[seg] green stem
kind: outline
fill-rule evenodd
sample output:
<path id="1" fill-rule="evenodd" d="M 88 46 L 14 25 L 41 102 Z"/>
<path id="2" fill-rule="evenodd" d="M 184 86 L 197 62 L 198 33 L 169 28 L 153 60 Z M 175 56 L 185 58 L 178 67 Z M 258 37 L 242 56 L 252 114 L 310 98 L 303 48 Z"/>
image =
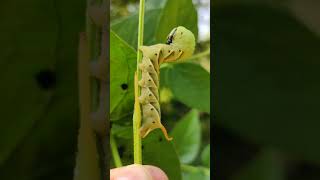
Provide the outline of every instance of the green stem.
<path id="1" fill-rule="evenodd" d="M 118 151 L 116 142 L 112 133 L 110 135 L 110 144 L 111 148 L 112 156 L 114 160 L 114 163 L 117 168 L 122 166 L 122 164 L 120 156 Z"/>
<path id="2" fill-rule="evenodd" d="M 138 87 L 136 77 L 135 79 L 135 86 L 136 90 L 135 95 L 135 106 L 133 118 L 133 129 L 134 159 L 134 163 L 137 164 L 142 164 L 142 159 L 141 140 L 140 133 L 141 119 L 141 115 L 140 106 L 139 102 L 137 98 L 138 98 L 140 94 L 140 90 Z M 138 39 L 137 50 L 137 75 L 139 80 L 141 77 L 141 73 L 139 70 L 138 66 L 140 63 L 142 58 L 142 54 L 139 50 L 139 47 L 143 45 L 144 22 L 144 14 L 145 0 L 140 0 L 139 15 Z"/>

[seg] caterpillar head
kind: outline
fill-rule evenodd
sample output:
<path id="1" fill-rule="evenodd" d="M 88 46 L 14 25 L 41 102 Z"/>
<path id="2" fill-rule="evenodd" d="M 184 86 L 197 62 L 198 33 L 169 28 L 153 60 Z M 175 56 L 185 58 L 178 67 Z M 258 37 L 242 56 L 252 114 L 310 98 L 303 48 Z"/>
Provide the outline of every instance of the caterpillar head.
<path id="1" fill-rule="evenodd" d="M 166 44 L 171 45 L 179 50 L 180 50 L 183 52 L 180 58 L 180 59 L 184 59 L 189 57 L 193 54 L 195 47 L 195 38 L 193 33 L 189 30 L 182 26 L 181 26 L 174 28 L 168 35 Z"/>
<path id="2" fill-rule="evenodd" d="M 145 138 L 149 133 L 155 129 L 160 128 L 168 141 L 172 140 L 172 137 L 169 137 L 165 128 L 161 123 L 160 121 L 153 120 L 149 120 L 147 121 L 141 126 L 140 130 L 140 134 L 142 138 Z"/>

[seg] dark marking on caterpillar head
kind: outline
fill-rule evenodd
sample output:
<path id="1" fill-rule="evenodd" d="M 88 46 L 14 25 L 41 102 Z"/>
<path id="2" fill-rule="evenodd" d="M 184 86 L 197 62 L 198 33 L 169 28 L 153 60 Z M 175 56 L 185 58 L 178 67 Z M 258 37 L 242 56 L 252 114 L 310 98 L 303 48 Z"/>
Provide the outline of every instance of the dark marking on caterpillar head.
<path id="1" fill-rule="evenodd" d="M 174 39 L 174 36 L 177 30 L 177 28 L 174 28 L 170 33 L 167 38 L 167 40 L 166 44 L 170 45 Z"/>
<path id="2" fill-rule="evenodd" d="M 151 122 L 154 124 L 155 124 L 155 121 Z"/>
<path id="3" fill-rule="evenodd" d="M 55 87 L 56 85 L 56 73 L 49 69 L 46 69 L 39 72 L 35 75 L 35 80 L 36 78 L 37 83 L 41 89 L 48 90 L 49 90 Z"/>
<path id="4" fill-rule="evenodd" d="M 121 85 L 122 90 L 123 89 L 124 90 L 128 89 L 128 85 L 124 83 Z"/>

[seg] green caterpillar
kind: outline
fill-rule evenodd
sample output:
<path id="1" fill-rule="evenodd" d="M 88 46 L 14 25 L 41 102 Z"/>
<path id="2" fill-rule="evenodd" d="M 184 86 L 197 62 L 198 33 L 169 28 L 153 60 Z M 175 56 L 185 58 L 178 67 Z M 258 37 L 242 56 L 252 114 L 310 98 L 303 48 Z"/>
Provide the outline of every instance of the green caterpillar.
<path id="1" fill-rule="evenodd" d="M 173 29 L 168 36 L 166 44 L 158 44 L 150 46 L 142 46 L 138 49 L 143 53 L 142 61 L 139 65 L 139 68 L 141 71 L 142 76 L 138 84 L 141 88 L 141 94 L 139 98 L 139 101 L 142 107 L 142 125 L 140 129 L 140 133 L 142 138 L 146 137 L 151 131 L 155 129 L 160 128 L 164 134 L 167 140 L 172 140 L 172 138 L 168 136 L 167 132 L 165 128 L 161 123 L 161 114 L 159 100 L 159 85 L 160 65 L 163 63 L 171 62 L 184 59 L 189 57 L 193 54 L 195 47 L 195 38 L 192 32 L 185 28 L 180 26 Z"/>

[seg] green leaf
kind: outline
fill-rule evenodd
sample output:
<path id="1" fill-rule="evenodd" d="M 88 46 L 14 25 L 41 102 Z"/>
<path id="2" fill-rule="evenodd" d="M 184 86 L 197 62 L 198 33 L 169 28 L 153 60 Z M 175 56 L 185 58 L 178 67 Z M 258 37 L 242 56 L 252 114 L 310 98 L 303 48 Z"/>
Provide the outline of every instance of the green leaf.
<path id="1" fill-rule="evenodd" d="M 201 156 L 202 164 L 208 167 L 210 167 L 210 144 L 208 144 L 203 150 L 201 154 Z"/>
<path id="2" fill-rule="evenodd" d="M 110 37 L 110 83 L 110 108 L 111 120 L 117 120 L 133 112 L 134 96 L 134 83 L 133 81 L 134 77 L 134 73 L 136 69 L 136 53 L 133 48 L 132 48 L 113 32 L 111 30 Z"/>
<path id="3" fill-rule="evenodd" d="M 111 29 L 125 41 L 131 46 L 136 49 L 137 45 L 138 31 L 138 13 L 134 13 L 136 14 L 121 19 L 111 23 Z M 151 45 L 156 43 L 155 40 L 156 25 L 158 24 L 161 11 L 161 9 L 151 9 L 153 10 L 148 10 L 145 12 L 144 33 L 144 45 Z M 161 40 L 164 42 L 165 40 L 166 39 Z"/>
<path id="4" fill-rule="evenodd" d="M 158 167 L 164 171 L 170 179 L 181 180 L 181 170 L 180 165 L 179 158 L 172 143 L 166 140 L 160 129 L 156 129 L 149 134 L 146 138 L 142 139 L 142 163 L 148 165 L 153 165 Z M 118 144 L 120 156 L 124 165 L 132 164 L 133 160 L 133 149 L 132 139 L 129 140 L 125 139 L 118 139 L 117 144 Z"/>
<path id="5" fill-rule="evenodd" d="M 273 8 L 260 6 L 236 5 L 238 6 L 223 6 L 214 8 L 216 23 L 220 25 L 215 27 L 215 52 L 214 71 L 216 75 L 214 82 L 215 91 L 213 95 L 215 107 L 216 122 L 221 124 L 255 143 L 276 147 L 288 152 L 296 154 L 300 158 L 306 159 L 320 163 L 320 146 L 318 142 L 320 122 L 319 108 L 320 104 L 320 80 L 319 76 L 320 60 L 320 39 L 312 32 L 292 16 Z"/>
<path id="6" fill-rule="evenodd" d="M 158 24 L 157 30 L 156 34 L 157 42 L 163 42 L 171 31 L 174 28 L 178 26 L 183 26 L 185 27 L 194 33 L 196 40 L 198 35 L 197 14 L 196 8 L 194 6 L 192 2 L 192 0 L 168 0 L 165 5 L 162 12 L 160 20 Z"/>
<path id="7" fill-rule="evenodd" d="M 161 68 L 161 86 L 167 86 L 171 89 L 173 94 L 176 99 L 189 106 L 196 109 L 210 113 L 210 74 L 204 69 L 200 65 L 192 63 L 179 63 L 172 65 Z"/>
<path id="8" fill-rule="evenodd" d="M 235 175 L 230 179 L 232 180 L 285 180 L 285 167 L 284 162 L 279 153 L 276 152 L 272 150 L 265 150 L 258 154 L 258 155 L 254 160 L 250 161 L 250 163 Z"/>
<path id="9" fill-rule="evenodd" d="M 198 167 L 186 165 L 182 165 L 182 174 L 183 180 L 209 180 L 210 178 L 210 169 L 202 167 Z"/>
<path id="10" fill-rule="evenodd" d="M 196 157 L 199 151 L 201 140 L 201 132 L 199 119 L 199 115 L 197 110 L 191 110 L 188 114 L 183 117 L 175 126 L 171 133 L 170 133 L 173 138 L 173 142 L 182 163 L 191 163 Z"/>
<path id="11" fill-rule="evenodd" d="M 165 5 L 167 1 L 168 0 L 148 0 L 146 1 L 145 2 L 145 7 L 147 10 L 156 9 L 160 9 L 158 8 L 162 9 Z"/>

